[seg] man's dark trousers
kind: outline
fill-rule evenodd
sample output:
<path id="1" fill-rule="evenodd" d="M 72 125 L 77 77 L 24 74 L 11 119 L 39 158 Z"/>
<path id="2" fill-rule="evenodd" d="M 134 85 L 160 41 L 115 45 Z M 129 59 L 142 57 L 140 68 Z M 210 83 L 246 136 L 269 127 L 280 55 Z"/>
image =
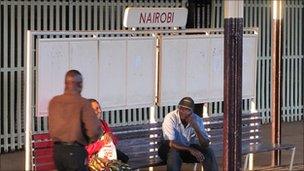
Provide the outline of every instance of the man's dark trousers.
<path id="1" fill-rule="evenodd" d="M 55 143 L 54 146 L 54 160 L 58 171 L 88 171 L 87 162 L 87 152 L 84 146 L 79 144 L 69 144 L 59 143 Z"/>
<path id="2" fill-rule="evenodd" d="M 159 155 L 162 160 L 167 162 L 167 170 L 170 171 L 180 171 L 181 169 L 182 162 L 189 163 L 200 163 L 190 152 L 186 151 L 179 151 L 169 147 L 168 143 L 169 142 L 166 141 L 162 142 L 158 151 Z M 199 145 L 195 144 L 191 144 L 190 147 L 196 148 L 197 150 L 201 151 L 205 158 L 206 159 L 202 162 L 204 169 L 204 171 L 218 171 L 218 167 L 216 159 L 212 149 L 208 147 L 209 148 L 204 148 Z"/>

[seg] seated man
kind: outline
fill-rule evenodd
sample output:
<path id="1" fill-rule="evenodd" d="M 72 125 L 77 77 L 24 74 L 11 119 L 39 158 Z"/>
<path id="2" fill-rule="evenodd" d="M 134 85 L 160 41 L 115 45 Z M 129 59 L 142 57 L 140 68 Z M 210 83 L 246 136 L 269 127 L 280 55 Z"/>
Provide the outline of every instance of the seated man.
<path id="1" fill-rule="evenodd" d="M 202 163 L 205 171 L 218 171 L 218 166 L 214 154 L 212 150 L 209 146 L 210 141 L 204 127 L 203 121 L 204 120 L 197 115 L 193 113 L 194 106 L 194 102 L 192 98 L 188 97 L 184 97 L 178 104 L 178 109 L 171 112 L 166 115 L 164 121 L 162 125 L 163 136 L 165 141 L 161 145 L 159 149 L 159 155 L 162 160 L 167 162 L 167 171 L 177 171 L 181 170 L 182 162 L 193 163 Z"/>

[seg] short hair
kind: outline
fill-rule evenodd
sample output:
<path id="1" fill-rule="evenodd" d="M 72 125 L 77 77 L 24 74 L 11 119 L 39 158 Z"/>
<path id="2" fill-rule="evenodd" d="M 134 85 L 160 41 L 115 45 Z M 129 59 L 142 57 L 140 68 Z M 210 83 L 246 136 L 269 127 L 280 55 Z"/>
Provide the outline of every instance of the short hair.
<path id="1" fill-rule="evenodd" d="M 70 70 L 66 73 L 65 78 L 65 80 L 66 82 L 68 77 L 73 77 L 75 80 L 75 82 L 82 82 L 82 74 L 77 70 Z"/>

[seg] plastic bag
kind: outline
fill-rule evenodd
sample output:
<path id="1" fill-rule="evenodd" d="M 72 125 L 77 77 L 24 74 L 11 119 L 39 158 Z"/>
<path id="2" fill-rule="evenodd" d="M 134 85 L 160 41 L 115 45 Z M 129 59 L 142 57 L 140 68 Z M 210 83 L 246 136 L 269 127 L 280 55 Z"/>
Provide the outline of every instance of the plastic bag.
<path id="1" fill-rule="evenodd" d="M 106 144 L 101 148 L 97 154 L 98 157 L 103 159 L 112 160 L 117 160 L 117 156 L 115 144 L 114 145 L 113 141 L 110 141 L 110 142 Z M 104 137 L 101 137 L 102 141 Z"/>

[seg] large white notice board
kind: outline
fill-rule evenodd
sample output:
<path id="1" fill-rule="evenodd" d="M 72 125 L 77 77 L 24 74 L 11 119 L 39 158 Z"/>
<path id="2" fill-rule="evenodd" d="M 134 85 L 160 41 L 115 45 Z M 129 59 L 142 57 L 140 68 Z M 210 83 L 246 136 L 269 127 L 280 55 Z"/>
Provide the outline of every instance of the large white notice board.
<path id="1" fill-rule="evenodd" d="M 52 97 L 63 93 L 64 89 L 64 77 L 66 72 L 71 69 L 79 70 L 82 74 L 84 79 L 82 96 L 88 98 L 94 98 L 100 101 L 104 111 L 110 110 L 152 106 L 154 104 L 155 94 L 155 38 L 151 37 L 134 38 L 124 37 L 119 38 L 84 38 L 62 39 L 40 39 L 38 42 L 38 54 L 37 58 L 38 62 L 37 99 L 36 103 L 37 107 L 36 116 L 46 116 L 48 103 Z"/>
<path id="2" fill-rule="evenodd" d="M 159 99 L 159 105 L 163 106 L 170 105 L 176 105 L 181 98 L 185 96 L 192 96 L 196 103 L 219 101 L 223 101 L 224 59 L 224 44 L 223 35 L 180 35 L 178 36 L 164 36 L 161 38 L 160 59 L 160 85 L 158 93 Z M 255 96 L 257 50 L 258 36 L 253 34 L 249 35 L 244 34 L 243 41 L 243 65 L 242 98 L 254 98 Z"/>

